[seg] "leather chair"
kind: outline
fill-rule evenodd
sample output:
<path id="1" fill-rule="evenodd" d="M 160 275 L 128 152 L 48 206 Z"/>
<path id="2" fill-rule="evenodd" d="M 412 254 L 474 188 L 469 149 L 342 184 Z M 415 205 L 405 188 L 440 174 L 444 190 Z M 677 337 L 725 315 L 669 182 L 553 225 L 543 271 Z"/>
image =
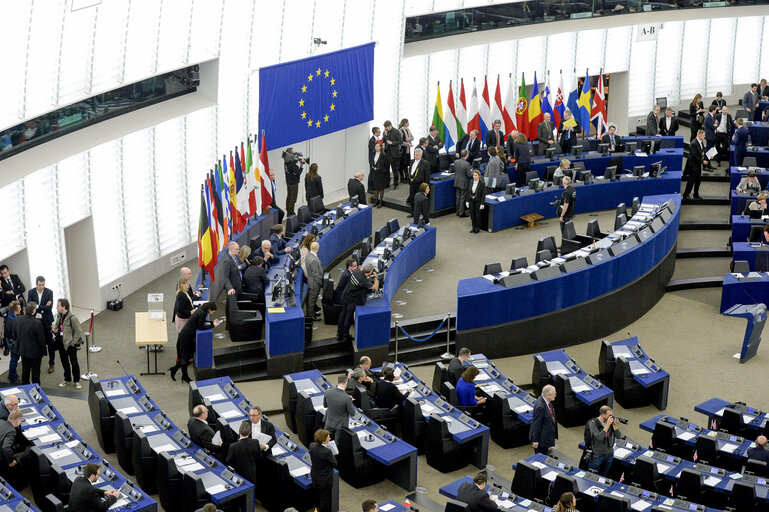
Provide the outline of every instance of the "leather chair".
<path id="1" fill-rule="evenodd" d="M 331 278 L 327 278 L 324 283 L 321 296 L 321 304 L 324 320 L 324 324 L 329 325 L 337 325 L 342 308 L 342 305 L 334 302 L 335 281 Z"/>
<path id="2" fill-rule="evenodd" d="M 554 179 L 554 174 L 557 169 L 559 166 L 555 165 L 551 165 L 546 167 L 546 177 L 545 181 L 553 183 Z"/>
<path id="3" fill-rule="evenodd" d="M 742 416 L 739 412 L 726 408 L 724 411 L 721 421 L 718 428 L 734 435 L 745 437 L 744 436 L 746 428 Z"/>
<path id="4" fill-rule="evenodd" d="M 562 255 L 570 253 L 593 243 L 593 238 L 586 236 L 577 234 L 572 220 L 569 220 L 563 225 L 561 252 Z"/>
<path id="5" fill-rule="evenodd" d="M 630 363 L 623 355 L 616 359 L 612 373 L 609 378 L 610 380 L 610 388 L 614 390 L 615 400 L 625 408 L 639 407 L 649 404 L 652 398 L 652 394 L 634 379 Z M 657 447 L 656 442 L 653 446 Z"/>
<path id="6" fill-rule="evenodd" d="M 452 435 L 449 431 L 447 422 L 444 418 L 434 414 L 427 423 L 424 439 L 424 447 L 427 463 L 435 469 L 443 473 L 448 473 L 464 467 L 469 463 L 472 453 L 472 447 L 468 444 L 461 445 L 453 439 Z"/>
<path id="7" fill-rule="evenodd" d="M 372 249 L 371 241 L 370 236 L 362 240 L 359 248 L 360 252 L 360 256 L 365 260 L 370 253 Z"/>
<path id="8" fill-rule="evenodd" d="M 157 456 L 151 447 L 147 437 L 144 433 L 137 431 L 134 436 L 134 441 L 132 447 L 132 460 L 137 483 L 142 489 L 149 494 L 153 494 L 157 493 L 156 473 L 157 469 Z"/>
<path id="9" fill-rule="evenodd" d="M 471 512 L 469 505 L 463 502 L 449 498 L 444 509 L 444 512 Z"/>
<path id="10" fill-rule="evenodd" d="M 664 479 L 659 473 L 654 459 L 644 456 L 639 456 L 634 463 L 630 476 L 631 485 L 654 492 L 667 495 L 669 490 L 666 486 Z"/>
<path id="11" fill-rule="evenodd" d="M 598 405 L 593 408 L 585 407 L 581 401 L 577 398 L 576 394 L 572 389 L 569 379 L 562 374 L 558 374 L 555 379 L 556 397 L 553 403 L 556 417 L 559 423 L 567 427 L 571 427 L 586 424 L 587 420 L 594 416 L 595 409 Z"/>
<path id="12" fill-rule="evenodd" d="M 484 265 L 484 268 L 483 275 L 502 273 L 502 268 L 501 263 L 497 262 L 493 262 L 495 263 L 488 263 Z"/>
<path id="13" fill-rule="evenodd" d="M 417 448 L 419 455 L 424 454 L 424 437 L 426 430 L 426 421 L 422 413 L 419 400 L 413 397 L 408 397 L 404 402 L 401 411 L 401 439 L 407 443 Z"/>
<path id="14" fill-rule="evenodd" d="M 49 490 L 64 503 L 68 504 L 70 499 L 70 494 L 72 483 L 67 475 L 66 471 L 57 465 L 52 465 L 51 469 L 54 476 L 53 477 L 54 484 Z M 77 476 L 83 476 L 82 468 L 76 468 L 75 471 Z M 42 501 L 46 501 L 44 497 Z"/>
<path id="15" fill-rule="evenodd" d="M 767 510 L 765 503 L 757 503 L 756 491 L 754 485 L 744 482 L 734 481 L 732 490 L 729 494 L 728 505 L 736 512 L 753 512 L 759 510 Z"/>
<path id="16" fill-rule="evenodd" d="M 630 501 L 627 497 L 617 496 L 607 493 L 600 493 L 598 496 L 595 512 L 628 512 L 631 510 Z"/>
<path id="17" fill-rule="evenodd" d="M 541 501 L 545 498 L 550 483 L 542 477 L 540 468 L 525 460 L 517 461 L 511 489 L 514 494 L 533 500 Z"/>
<path id="18" fill-rule="evenodd" d="M 627 218 L 625 214 L 621 214 L 616 217 L 614 225 L 614 230 L 618 230 L 619 229 L 627 223 Z"/>
<path id="19" fill-rule="evenodd" d="M 718 453 L 717 442 L 715 438 L 707 435 L 699 435 L 696 440 L 696 449 L 698 457 L 698 462 L 709 465 L 719 467 L 720 457 Z"/>
<path id="20" fill-rule="evenodd" d="M 350 485 L 357 489 L 381 482 L 384 478 L 384 465 L 370 457 L 362 447 L 357 433 L 347 428 L 343 428 L 340 432 L 339 437 L 336 441 L 340 452 L 336 457 L 341 478 Z"/>
<path id="21" fill-rule="evenodd" d="M 323 198 L 319 196 L 314 197 L 310 198 L 309 205 L 309 210 L 313 219 L 316 219 L 322 216 L 326 212 L 325 206 L 323 202 Z"/>
<path id="22" fill-rule="evenodd" d="M 597 219 L 593 219 L 588 222 L 586 232 L 586 236 L 593 238 L 594 240 L 598 240 L 606 237 L 608 234 L 600 232 L 599 222 Z"/>
<path id="23" fill-rule="evenodd" d="M 248 243 L 250 248 L 253 254 L 258 248 L 262 247 L 261 246 L 261 241 L 262 241 L 261 237 L 262 236 L 257 234 L 252 237 L 249 237 Z"/>
<path id="24" fill-rule="evenodd" d="M 768 466 L 766 462 L 753 459 L 747 459 L 743 472 L 747 474 L 750 474 L 761 477 L 765 477 L 769 475 L 769 471 Z"/>
<path id="25" fill-rule="evenodd" d="M 585 509 L 581 505 L 582 501 L 580 497 L 579 488 L 575 477 L 558 473 L 551 485 L 546 502 L 549 506 L 555 506 L 555 505 L 563 494 L 567 492 L 573 493 L 577 499 L 577 509 Z"/>
<path id="26" fill-rule="evenodd" d="M 535 395 L 540 395 L 544 386 L 553 382 L 548 371 L 546 362 L 541 355 L 536 355 L 534 358 L 534 362 L 532 372 L 532 384 Z"/>
<path id="27" fill-rule="evenodd" d="M 285 218 L 285 238 L 288 239 L 292 238 L 301 228 L 299 220 L 297 215 L 292 215 Z"/>
<path id="28" fill-rule="evenodd" d="M 115 417 L 115 412 L 102 392 L 100 383 L 89 383 L 88 403 L 92 421 L 94 426 L 99 444 L 105 453 L 115 453 L 115 445 L 113 439 L 113 433 Z"/>
<path id="29" fill-rule="evenodd" d="M 486 420 L 483 414 L 484 409 L 476 405 L 470 406 L 463 406 L 459 405 L 458 398 L 455 386 L 449 382 L 445 382 L 443 385 L 444 392 L 442 394 L 452 406 L 464 412 L 483 424 L 486 424 Z"/>
<path id="30" fill-rule="evenodd" d="M 254 341 L 262 338 L 262 329 L 264 324 L 264 320 L 260 311 L 256 310 L 250 310 L 240 309 L 244 302 L 251 302 L 239 300 L 240 293 L 227 296 L 228 306 L 228 312 L 227 319 L 231 341 Z"/>
<path id="31" fill-rule="evenodd" d="M 114 442 L 116 449 L 116 454 L 118 462 L 121 467 L 128 475 L 135 475 L 132 456 L 132 447 L 134 440 L 134 432 L 131 420 L 127 415 L 122 412 L 117 412 L 115 417 L 113 435 Z"/>
<path id="32" fill-rule="evenodd" d="M 295 420 L 297 431 L 297 435 L 301 443 L 308 447 L 314 439 L 314 434 L 317 429 L 322 427 L 322 417 L 314 408 L 312 400 L 312 396 L 303 391 L 299 391 L 297 398 L 296 405 Z"/>
<path id="33" fill-rule="evenodd" d="M 528 267 L 528 261 L 526 257 L 516 257 L 518 258 L 513 258 L 511 262 L 510 270 L 514 270 L 521 269 Z"/>
<path id="34" fill-rule="evenodd" d="M 741 273 L 745 274 L 750 272 L 750 266 L 747 260 L 737 260 L 732 262 L 731 272 L 737 273 Z"/>
<path id="35" fill-rule="evenodd" d="M 59 498 L 52 494 L 47 494 L 44 498 L 42 503 L 39 503 L 42 512 L 67 512 L 67 506 L 65 506 Z"/>
<path id="36" fill-rule="evenodd" d="M 631 212 L 631 216 L 636 214 L 638 211 L 640 207 L 640 202 L 638 197 L 634 197 L 632 201 Z"/>
<path id="37" fill-rule="evenodd" d="M 557 257 L 558 253 L 557 252 L 555 237 L 553 236 L 549 236 L 547 237 L 543 237 L 538 240 L 537 247 L 537 252 L 544 250 L 547 250 L 551 252 L 553 258 Z"/>
<path id="38" fill-rule="evenodd" d="M 396 218 L 392 218 L 394 219 L 390 219 L 387 223 L 388 230 L 390 234 L 396 233 L 400 228 L 398 219 Z"/>
<path id="39" fill-rule="evenodd" d="M 156 482 L 158 493 L 158 500 L 160 504 L 165 512 L 181 512 L 182 509 L 180 497 L 183 491 L 183 474 L 179 471 L 174 459 L 174 456 L 168 452 L 162 452 L 157 456 L 156 478 Z"/>
<path id="40" fill-rule="evenodd" d="M 743 209 L 742 215 L 747 216 L 749 215 L 750 211 L 750 206 L 751 204 L 756 202 L 756 200 L 753 200 L 747 199 L 745 205 Z"/>
<path id="41" fill-rule="evenodd" d="M 490 436 L 493 441 L 504 448 L 511 448 L 517 446 L 521 446 L 528 443 L 528 434 L 529 428 L 527 424 L 520 420 L 515 412 L 511 410 L 510 405 L 507 398 L 494 394 L 487 402 L 488 415 L 487 420 L 487 425 L 490 430 Z"/>
<path id="42" fill-rule="evenodd" d="M 652 437 L 652 441 L 654 448 L 680 458 L 690 460 L 693 458 L 693 450 L 683 442 L 676 437 L 675 427 L 667 423 L 656 423 Z"/>
<path id="43" fill-rule="evenodd" d="M 743 166 L 746 167 L 758 167 L 756 157 L 750 156 L 746 156 L 743 160 Z"/>
<path id="44" fill-rule="evenodd" d="M 443 384 L 450 381 L 448 370 L 448 364 L 441 362 L 435 363 L 432 384 L 432 389 L 436 394 L 441 394 L 443 388 Z"/>
<path id="45" fill-rule="evenodd" d="M 704 495 L 704 479 L 702 473 L 687 468 L 682 470 L 675 485 L 675 497 L 696 503 L 702 503 Z"/>
<path id="46" fill-rule="evenodd" d="M 180 496 L 181 500 L 182 510 L 189 511 L 196 511 L 200 509 L 212 499 L 206 491 L 202 475 L 189 472 L 183 475 L 183 489 Z"/>
<path id="47" fill-rule="evenodd" d="M 313 217 L 310 210 L 308 205 L 301 205 L 297 210 L 297 215 L 300 226 L 303 228 L 313 221 Z"/>
<path id="48" fill-rule="evenodd" d="M 537 263 L 541 261 L 544 261 L 553 259 L 553 256 L 550 250 L 542 250 L 541 251 L 537 251 L 535 259 L 535 263 Z"/>
<path id="49" fill-rule="evenodd" d="M 56 495 L 57 485 L 57 478 L 46 455 L 41 451 L 39 447 L 33 446 L 28 452 L 26 463 L 30 486 L 35 503 L 41 503 L 46 495 L 53 491 Z M 12 486 L 16 484 L 12 479 L 7 482 Z"/>

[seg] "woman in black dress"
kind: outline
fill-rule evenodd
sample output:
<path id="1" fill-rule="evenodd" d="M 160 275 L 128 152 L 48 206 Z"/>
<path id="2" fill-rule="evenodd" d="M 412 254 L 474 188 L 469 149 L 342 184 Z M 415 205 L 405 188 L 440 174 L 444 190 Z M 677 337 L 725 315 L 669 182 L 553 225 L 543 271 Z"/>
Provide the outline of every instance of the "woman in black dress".
<path id="1" fill-rule="evenodd" d="M 187 278 L 181 277 L 178 281 L 177 291 L 173 313 L 173 321 L 175 325 L 177 333 L 179 333 L 190 317 L 194 309 L 192 299 L 189 294 L 189 281 Z"/>
<path id="2" fill-rule="evenodd" d="M 704 105 L 702 101 L 702 95 L 698 93 L 694 97 L 689 107 L 689 112 L 691 121 L 691 134 L 690 139 L 695 138 L 698 130 L 702 127 L 705 112 Z"/>
<path id="3" fill-rule="evenodd" d="M 219 325 L 220 321 L 218 319 L 211 322 L 207 320 L 207 315 L 217 309 L 216 302 L 210 301 L 205 303 L 191 315 L 189 319 L 179 333 L 176 346 L 177 356 L 175 365 L 169 369 L 172 380 L 176 381 L 175 376 L 177 371 L 181 369 L 182 375 L 182 382 L 191 382 L 187 370 L 187 366 L 191 361 L 194 355 L 196 346 L 196 334 L 198 330 L 203 330 L 210 329 Z"/>
<path id="4" fill-rule="evenodd" d="M 305 182 L 306 202 L 308 206 L 312 197 L 320 196 L 322 200 L 324 196 L 322 180 L 318 173 L 318 166 L 316 163 L 312 163 L 309 168 L 307 175 L 305 177 Z"/>
<path id="5" fill-rule="evenodd" d="M 389 171 L 388 167 L 387 158 L 383 152 L 383 148 L 381 143 L 376 143 L 374 156 L 372 158 L 372 163 L 370 171 L 372 177 L 375 205 L 378 209 L 382 207 L 384 192 Z"/>
<path id="6" fill-rule="evenodd" d="M 525 184 L 526 173 L 531 170 L 531 156 L 530 147 L 526 136 L 521 133 L 518 133 L 513 144 L 513 157 L 516 162 L 515 166 L 516 172 L 516 186 L 521 187 Z"/>
<path id="7" fill-rule="evenodd" d="M 335 457 L 330 448 L 327 446 L 330 441 L 330 435 L 328 431 L 323 429 L 318 429 L 314 435 L 314 441 L 309 445 L 309 450 L 311 461 L 311 478 L 313 486 L 318 491 L 318 512 L 331 512 L 331 504 L 334 469 L 337 465 Z"/>
<path id="8" fill-rule="evenodd" d="M 472 230 L 469 232 L 476 234 L 480 231 L 480 211 L 484 208 L 484 204 L 486 193 L 486 188 L 483 180 L 480 179 L 480 170 L 473 170 L 473 180 L 470 184 L 468 193 L 469 199 L 469 207 L 472 225 Z"/>

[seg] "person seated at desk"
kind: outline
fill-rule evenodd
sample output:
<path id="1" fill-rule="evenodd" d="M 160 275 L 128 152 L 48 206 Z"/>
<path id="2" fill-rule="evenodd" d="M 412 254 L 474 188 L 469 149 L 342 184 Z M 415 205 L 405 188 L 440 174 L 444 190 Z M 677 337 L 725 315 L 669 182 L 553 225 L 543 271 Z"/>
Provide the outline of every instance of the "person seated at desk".
<path id="1" fill-rule="evenodd" d="M 374 500 L 366 500 L 361 503 L 362 511 L 363 512 L 378 512 L 379 508 L 377 502 Z"/>
<path id="2" fill-rule="evenodd" d="M 394 383 L 395 377 L 394 372 L 392 368 L 386 368 L 384 372 L 384 376 L 382 380 L 378 381 L 376 388 L 376 396 L 375 398 L 377 407 L 391 409 L 397 405 L 399 405 L 403 402 L 404 398 L 400 391 Z"/>
<path id="3" fill-rule="evenodd" d="M 265 261 L 259 256 L 254 255 L 250 260 L 250 264 L 243 274 L 243 290 L 245 293 L 254 294 L 260 297 L 260 302 L 264 302 L 265 289 L 269 285 L 270 281 L 263 266 Z"/>
<path id="4" fill-rule="evenodd" d="M 366 375 L 362 368 L 356 368 L 352 373 L 350 378 L 348 379 L 345 391 L 353 400 L 354 407 L 362 408 L 361 400 L 356 398 L 356 389 L 362 394 L 369 394 L 366 385 Z M 370 397 L 369 402 L 371 408 L 375 407 L 373 401 Z"/>
<path id="5" fill-rule="evenodd" d="M 494 501 L 498 498 L 494 495 L 490 495 L 486 492 L 487 478 L 485 472 L 479 472 L 473 478 L 472 483 L 466 481 L 460 485 L 457 492 L 457 500 L 468 505 L 468 512 L 478 512 L 498 510 L 497 504 Z"/>
<path id="6" fill-rule="evenodd" d="M 748 211 L 757 211 L 766 212 L 767 207 L 766 196 L 763 194 L 759 194 L 756 201 L 751 202 L 748 207 Z"/>
<path id="7" fill-rule="evenodd" d="M 271 251 L 278 255 L 282 252 L 286 253 L 290 253 L 292 249 L 288 245 L 286 241 L 284 240 L 285 228 L 283 224 L 277 224 L 273 226 L 273 233 L 270 235 L 269 240 L 271 243 Z"/>
<path id="8" fill-rule="evenodd" d="M 231 445 L 226 458 L 226 464 L 234 469 L 236 473 L 240 475 L 248 481 L 257 486 L 260 480 L 258 468 L 261 466 L 262 452 L 259 441 L 252 438 L 252 426 L 251 422 L 247 420 L 243 420 L 238 428 L 239 439 Z"/>
<path id="9" fill-rule="evenodd" d="M 577 504 L 575 495 L 571 492 L 566 492 L 562 494 L 552 512 L 579 512 L 576 508 Z"/>
<path id="10" fill-rule="evenodd" d="M 761 190 L 761 186 L 759 181 L 756 176 L 754 171 L 749 171 L 746 177 L 742 177 L 736 189 L 737 193 L 746 193 L 752 191 L 757 193 Z"/>
<path id="11" fill-rule="evenodd" d="M 769 450 L 767 450 L 767 436 L 761 435 L 756 438 L 756 446 L 747 450 L 746 454 L 748 459 L 750 459 L 765 462 L 769 465 Z"/>
<path id="12" fill-rule="evenodd" d="M 7 420 L 10 413 L 14 411 L 19 410 L 19 400 L 17 396 L 12 394 L 8 394 L 0 405 L 0 420 Z"/>
<path id="13" fill-rule="evenodd" d="M 268 240 L 264 240 L 259 248 L 255 251 L 254 255 L 262 257 L 267 264 L 269 266 L 279 261 L 279 256 L 272 252 L 272 243 Z"/>
<path id="14" fill-rule="evenodd" d="M 616 134 L 616 126 L 613 122 L 608 125 L 608 133 L 604 134 L 601 139 L 601 143 L 609 144 L 609 151 L 612 152 L 616 151 L 617 148 L 621 146 L 622 140 L 620 136 Z"/>
<path id="15" fill-rule="evenodd" d="M 120 496 L 120 492 L 116 490 L 105 491 L 104 489 L 97 489 L 93 485 L 100 478 L 100 465 L 93 462 L 88 462 L 83 468 L 83 475 L 76 478 L 72 484 L 69 501 L 68 510 L 75 512 L 105 512 L 114 504 Z"/>
<path id="16" fill-rule="evenodd" d="M 486 402 L 486 398 L 476 396 L 476 388 L 473 382 L 480 372 L 478 368 L 474 366 L 469 366 L 463 373 L 456 385 L 456 392 L 459 406 L 473 406 L 483 404 Z"/>
<path id="17" fill-rule="evenodd" d="M 452 358 L 447 368 L 449 379 L 452 385 L 456 386 L 459 379 L 465 371 L 464 363 L 468 360 L 471 355 L 471 352 L 469 348 L 463 347 L 459 351 L 456 357 Z"/>
<path id="18" fill-rule="evenodd" d="M 557 178 L 561 178 L 566 175 L 565 171 L 570 169 L 571 162 L 567 159 L 562 159 L 559 164 L 558 168 L 554 170 L 553 177 L 553 182 Z"/>
<path id="19" fill-rule="evenodd" d="M 761 245 L 764 246 L 769 245 L 769 224 L 767 224 L 766 226 L 765 224 L 760 241 Z"/>
<path id="20" fill-rule="evenodd" d="M 23 489 L 26 480 L 24 464 L 26 458 L 27 452 L 23 450 L 20 454 L 17 450 L 18 445 L 16 439 L 23 416 L 22 410 L 14 410 L 9 415 L 7 420 L 0 421 L 0 475 L 14 487 L 18 490 Z"/>
<path id="21" fill-rule="evenodd" d="M 207 423 L 208 413 L 207 407 L 203 405 L 198 405 L 193 408 L 193 416 L 188 420 L 187 429 L 191 440 L 200 447 L 206 449 L 218 459 L 222 460 L 222 444 L 221 440 L 217 443 L 214 442 L 215 432 Z"/>

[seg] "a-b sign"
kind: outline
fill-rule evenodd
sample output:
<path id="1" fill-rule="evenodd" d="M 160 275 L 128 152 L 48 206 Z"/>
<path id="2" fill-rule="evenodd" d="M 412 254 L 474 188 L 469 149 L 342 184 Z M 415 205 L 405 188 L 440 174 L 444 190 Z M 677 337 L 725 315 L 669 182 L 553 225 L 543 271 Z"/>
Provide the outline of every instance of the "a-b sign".
<path id="1" fill-rule="evenodd" d="M 657 41 L 659 33 L 663 26 L 661 23 L 657 23 L 655 24 L 646 24 L 637 26 L 637 36 L 636 41 Z"/>

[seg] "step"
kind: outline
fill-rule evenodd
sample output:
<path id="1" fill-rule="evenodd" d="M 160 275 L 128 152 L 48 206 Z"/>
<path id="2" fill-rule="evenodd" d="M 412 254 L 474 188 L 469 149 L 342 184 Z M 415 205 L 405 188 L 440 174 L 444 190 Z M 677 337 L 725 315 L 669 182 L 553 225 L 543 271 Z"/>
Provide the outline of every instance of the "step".
<path id="1" fill-rule="evenodd" d="M 730 177 L 725 174 L 704 174 L 700 177 L 702 182 L 719 182 L 730 183 Z"/>
<path id="2" fill-rule="evenodd" d="M 728 220 L 688 220 L 679 222 L 679 230 L 724 230 L 729 231 L 732 227 Z"/>
<path id="3" fill-rule="evenodd" d="M 265 349 L 263 340 L 255 342 L 246 342 L 232 345 L 214 350 L 213 354 L 215 363 L 220 364 L 231 362 L 240 361 L 244 359 L 252 359 L 256 357 L 265 357 Z"/>
<path id="4" fill-rule="evenodd" d="M 702 277 L 685 279 L 670 281 L 666 287 L 666 292 L 670 292 L 693 289 L 714 288 L 722 287 L 724 276 L 717 276 L 715 277 Z"/>
<path id="5" fill-rule="evenodd" d="M 245 359 L 234 362 L 229 362 L 221 364 L 216 364 L 214 370 L 216 376 L 229 376 L 235 381 L 242 382 L 242 381 L 263 379 L 267 378 L 266 358 L 254 358 L 252 359 Z"/>
<path id="6" fill-rule="evenodd" d="M 411 209 L 406 201 L 385 196 L 383 200 L 383 206 L 393 209 L 405 212 L 411 212 Z M 450 214 L 455 213 L 456 209 L 452 205 L 452 207 L 430 212 L 430 217 L 433 218 L 444 216 Z"/>
<path id="7" fill-rule="evenodd" d="M 678 248 L 676 252 L 676 259 L 693 258 L 720 257 L 730 257 L 732 253 L 731 249 L 727 247 L 699 247 L 695 248 Z"/>
<path id="8" fill-rule="evenodd" d="M 701 196 L 701 199 L 687 198 L 682 197 L 682 205 L 730 205 L 730 199 L 725 197 L 717 196 Z"/>

